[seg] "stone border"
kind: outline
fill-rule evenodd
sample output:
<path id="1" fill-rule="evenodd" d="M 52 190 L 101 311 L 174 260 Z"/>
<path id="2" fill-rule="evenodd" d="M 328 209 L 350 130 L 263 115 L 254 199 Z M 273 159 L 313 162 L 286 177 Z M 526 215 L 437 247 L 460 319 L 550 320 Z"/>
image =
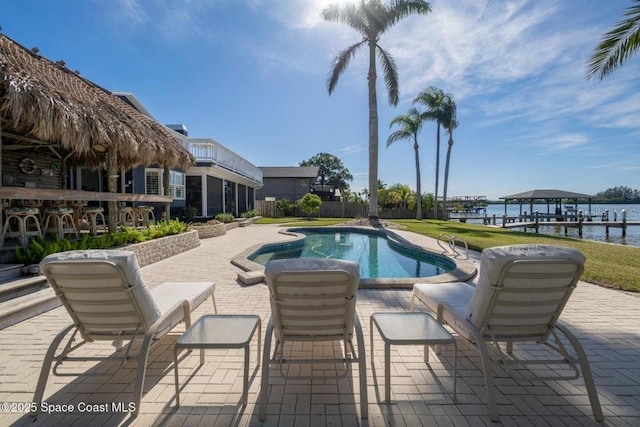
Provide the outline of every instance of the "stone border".
<path id="1" fill-rule="evenodd" d="M 374 231 L 385 235 L 389 240 L 395 244 L 417 250 L 419 250 L 445 257 L 451 260 L 457 266 L 454 270 L 437 276 L 417 278 L 392 278 L 370 279 L 360 279 L 360 283 L 363 287 L 368 289 L 381 288 L 411 288 L 416 283 L 436 283 L 461 282 L 467 281 L 473 278 L 477 272 L 475 265 L 469 260 L 460 259 L 445 255 L 438 254 L 426 248 L 412 243 L 395 233 L 386 229 L 379 229 L 371 227 L 341 227 L 339 228 L 344 231 L 348 229 Z M 300 244 L 305 237 L 303 234 L 287 230 L 280 230 L 279 233 L 292 236 L 295 238 L 285 242 L 278 242 L 254 245 L 232 258 L 231 263 L 245 271 L 255 272 L 264 274 L 264 266 L 249 260 L 249 257 L 260 248 L 271 245 L 275 246 L 279 246 L 283 244 Z"/>
<path id="2" fill-rule="evenodd" d="M 146 266 L 194 248 L 200 246 L 200 241 L 197 230 L 193 230 L 188 232 L 164 237 L 122 247 L 120 249 L 133 251 L 136 255 L 140 267 Z"/>
<path id="3" fill-rule="evenodd" d="M 226 234 L 227 229 L 225 223 L 220 223 L 218 224 L 211 224 L 195 226 L 191 226 L 189 230 L 194 230 L 198 232 L 199 239 L 211 238 L 212 237 L 217 237 Z"/>

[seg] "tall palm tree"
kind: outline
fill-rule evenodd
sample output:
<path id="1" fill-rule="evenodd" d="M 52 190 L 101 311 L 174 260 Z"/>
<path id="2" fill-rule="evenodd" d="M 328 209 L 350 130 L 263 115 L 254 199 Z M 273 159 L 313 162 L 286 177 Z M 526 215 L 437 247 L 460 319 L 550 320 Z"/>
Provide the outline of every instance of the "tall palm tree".
<path id="1" fill-rule="evenodd" d="M 429 87 L 417 95 L 413 102 L 424 106 L 427 110 L 422 115 L 422 121 L 435 121 L 437 130 L 436 137 L 435 181 L 434 202 L 434 218 L 438 219 L 438 203 L 439 173 L 440 151 L 440 141 L 441 127 L 444 117 L 443 107 L 445 103 L 447 95 L 441 89 L 433 87 Z"/>
<path id="2" fill-rule="evenodd" d="M 453 131 L 459 124 L 457 116 L 457 107 L 452 95 L 449 94 L 445 102 L 443 110 L 443 126 L 448 134 L 449 135 L 445 166 L 444 177 L 443 200 L 443 212 L 447 212 L 446 208 L 450 160 L 452 148 L 454 142 L 453 137 Z"/>
<path id="3" fill-rule="evenodd" d="M 588 72 L 587 77 L 590 79 L 596 76 L 601 80 L 611 73 L 633 55 L 640 49 L 640 0 L 633 0 L 634 4 L 628 8 L 624 16 L 627 18 L 618 23 L 616 27 L 604 34 L 603 39 L 596 49 L 588 64 Z"/>
<path id="4" fill-rule="evenodd" d="M 385 32 L 400 20 L 414 13 L 427 14 L 432 10 L 429 3 L 423 0 L 394 0 L 384 3 L 380 0 L 362 0 L 358 3 L 340 4 L 331 4 L 321 12 L 324 20 L 344 23 L 358 32 L 363 37 L 360 41 L 341 51 L 334 59 L 331 72 L 327 80 L 327 86 L 329 94 L 333 92 L 341 75 L 347 68 L 358 49 L 364 46 L 368 47 L 369 60 L 368 81 L 369 113 L 369 216 L 372 220 L 376 220 L 378 216 L 377 210 L 378 200 L 377 194 L 378 170 L 378 118 L 376 84 L 377 79 L 376 60 L 377 55 L 382 68 L 390 104 L 396 106 L 398 101 L 398 74 L 395 62 L 391 55 L 379 45 L 379 39 Z"/>
<path id="5" fill-rule="evenodd" d="M 388 147 L 395 142 L 403 140 L 413 140 L 413 144 L 415 155 L 416 178 L 417 206 L 416 219 L 421 220 L 422 216 L 421 184 L 420 169 L 419 152 L 418 135 L 423 123 L 420 112 L 415 108 L 411 108 L 406 114 L 395 117 L 390 123 L 390 127 L 397 125 L 401 126 L 388 137 L 386 145 Z"/>

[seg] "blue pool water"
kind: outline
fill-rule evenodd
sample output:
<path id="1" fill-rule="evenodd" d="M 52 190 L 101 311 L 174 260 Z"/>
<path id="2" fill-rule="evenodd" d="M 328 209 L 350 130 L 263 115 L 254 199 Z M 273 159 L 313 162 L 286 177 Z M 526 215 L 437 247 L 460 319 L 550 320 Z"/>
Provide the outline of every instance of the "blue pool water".
<path id="1" fill-rule="evenodd" d="M 317 257 L 332 258 L 355 261 L 359 264 L 361 279 L 428 277 L 439 275 L 455 269 L 455 263 L 443 256 L 404 246 L 393 240 L 388 240 L 386 234 L 372 230 L 364 230 L 341 227 L 339 228 L 306 228 L 290 229 L 289 231 L 305 234 L 305 238 L 299 241 L 265 245 L 248 258 L 259 264 L 264 265 L 270 260 L 306 257 Z"/>

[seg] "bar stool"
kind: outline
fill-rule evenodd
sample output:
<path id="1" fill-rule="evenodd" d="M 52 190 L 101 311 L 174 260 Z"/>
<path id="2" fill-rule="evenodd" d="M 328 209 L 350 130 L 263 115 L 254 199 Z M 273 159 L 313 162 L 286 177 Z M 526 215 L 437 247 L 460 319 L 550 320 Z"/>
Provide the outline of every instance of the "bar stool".
<path id="1" fill-rule="evenodd" d="M 89 207 L 84 207 L 82 210 L 82 222 L 89 224 L 90 230 L 91 235 L 96 236 L 97 232 L 98 225 L 100 225 L 103 232 L 107 232 L 107 224 L 104 217 L 104 208 L 100 207 L 91 206 Z M 102 223 L 98 224 L 98 216 L 101 220 Z"/>
<path id="2" fill-rule="evenodd" d="M 80 231 L 82 227 L 81 224 L 82 214 L 81 216 L 82 208 L 86 207 L 88 202 L 83 200 L 75 200 L 67 202 L 66 206 L 73 209 L 73 216 L 76 228 L 76 229 Z"/>
<path id="3" fill-rule="evenodd" d="M 63 207 L 50 207 L 46 209 L 44 213 L 46 218 L 44 228 L 44 234 L 49 233 L 57 234 L 60 239 L 64 239 L 64 235 L 72 233 L 75 234 L 76 238 L 79 237 L 78 228 L 77 230 L 73 216 L 73 209 L 68 207 Z"/>
<path id="4" fill-rule="evenodd" d="M 4 225 L 0 242 L 0 247 L 4 246 L 5 238 L 17 237 L 19 239 L 21 246 L 26 246 L 30 236 L 43 236 L 42 230 L 40 226 L 40 222 L 38 218 L 39 212 L 39 208 L 17 207 L 12 208 L 6 209 L 5 213 L 6 219 Z M 17 224 L 17 230 L 12 229 L 11 224 L 12 221 Z M 30 224 L 34 229 L 35 230 L 30 229 Z"/>
<path id="5" fill-rule="evenodd" d="M 155 224 L 155 220 L 154 207 L 150 206 L 141 205 L 134 208 L 134 212 L 136 219 L 136 223 L 141 225 L 146 228 L 148 228 L 152 220 Z"/>
<path id="6" fill-rule="evenodd" d="M 119 219 L 118 221 L 120 226 L 127 227 L 136 227 L 136 221 L 133 207 L 123 206 L 118 208 L 118 213 Z"/>

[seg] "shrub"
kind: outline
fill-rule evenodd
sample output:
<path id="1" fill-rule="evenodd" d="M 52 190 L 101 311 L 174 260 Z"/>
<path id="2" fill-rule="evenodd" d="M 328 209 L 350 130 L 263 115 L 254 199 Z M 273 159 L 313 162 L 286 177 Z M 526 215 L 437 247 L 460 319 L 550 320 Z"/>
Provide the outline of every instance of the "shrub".
<path id="1" fill-rule="evenodd" d="M 40 237 L 31 237 L 27 246 L 15 249 L 15 257 L 18 262 L 26 265 L 38 263 L 48 255 L 59 252 L 74 250 L 101 249 L 107 249 L 133 243 L 138 243 L 171 235 L 179 234 L 187 231 L 189 225 L 178 220 L 173 220 L 169 221 L 161 221 L 158 224 L 147 229 L 138 230 L 135 228 L 127 228 L 114 234 L 105 234 L 93 237 L 85 234 L 80 240 L 59 239 L 58 237 L 52 241 L 46 241 Z"/>
<path id="2" fill-rule="evenodd" d="M 215 215 L 215 219 L 221 222 L 226 223 L 230 223 L 234 221 L 235 219 L 233 215 L 229 213 L 220 213 Z"/>
<path id="3" fill-rule="evenodd" d="M 293 203 L 288 199 L 287 198 L 283 198 L 276 201 L 276 209 L 281 212 L 284 216 L 291 216 L 293 215 L 294 207 L 295 207 Z"/>
<path id="4" fill-rule="evenodd" d="M 244 212 L 241 216 L 246 219 L 252 218 L 258 216 L 257 211 L 255 210 L 251 210 Z"/>
<path id="5" fill-rule="evenodd" d="M 309 217 L 313 214 L 319 213 L 320 207 L 322 202 L 319 196 L 315 194 L 307 193 L 300 199 L 297 202 L 298 207 Z"/>

